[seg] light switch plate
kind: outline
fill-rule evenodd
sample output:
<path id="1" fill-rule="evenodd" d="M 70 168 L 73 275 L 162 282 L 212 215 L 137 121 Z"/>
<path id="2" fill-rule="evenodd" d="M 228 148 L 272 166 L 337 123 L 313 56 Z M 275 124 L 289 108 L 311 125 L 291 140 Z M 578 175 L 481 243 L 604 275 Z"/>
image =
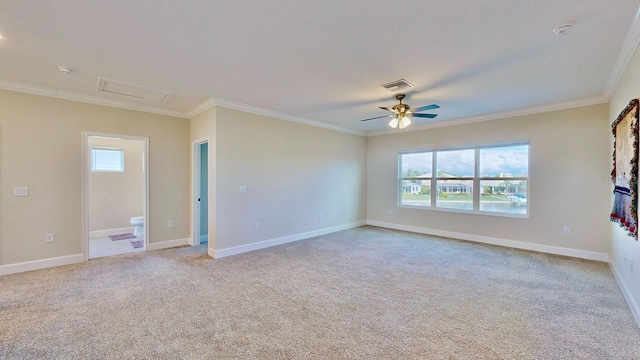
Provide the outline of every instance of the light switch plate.
<path id="1" fill-rule="evenodd" d="M 28 187 L 14 187 L 14 189 L 13 196 L 18 197 L 25 196 L 29 196 Z"/>

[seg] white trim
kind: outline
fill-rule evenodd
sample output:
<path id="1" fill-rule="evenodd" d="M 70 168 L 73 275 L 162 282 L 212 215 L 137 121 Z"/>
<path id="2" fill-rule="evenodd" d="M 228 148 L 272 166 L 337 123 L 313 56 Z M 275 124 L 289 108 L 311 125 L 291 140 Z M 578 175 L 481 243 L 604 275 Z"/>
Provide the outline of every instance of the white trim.
<path id="1" fill-rule="evenodd" d="M 638 303 L 634 299 L 625 283 L 617 269 L 614 264 L 610 261 L 609 265 L 611 269 L 619 287 L 623 295 L 626 300 L 634 318 L 638 326 L 640 327 L 640 307 Z"/>
<path id="2" fill-rule="evenodd" d="M 98 105 L 175 117 L 190 119 L 215 106 L 219 106 L 265 116 L 360 136 L 372 137 L 399 133 L 392 129 L 370 132 L 364 132 L 319 122 L 300 117 L 222 99 L 210 98 L 186 112 L 180 112 L 129 103 L 66 91 L 13 82 L 0 79 L 0 89 L 56 98 Z M 407 128 L 401 131 L 414 131 L 435 128 L 467 124 L 546 112 L 604 103 L 609 101 L 617 84 L 630 60 L 640 40 L 640 27 L 637 17 L 627 37 L 604 94 L 600 96 L 536 106 L 508 111 L 441 121 Z"/>
<path id="3" fill-rule="evenodd" d="M 79 263 L 83 262 L 84 258 L 83 254 L 77 254 L 75 255 L 71 255 L 53 258 L 31 261 L 7 265 L 0 265 L 0 276 L 5 275 L 30 271 L 54 267 Z"/>
<path id="4" fill-rule="evenodd" d="M 202 113 L 207 110 L 216 106 L 216 102 L 214 98 L 210 98 L 188 111 L 186 115 L 190 119 Z"/>
<path id="5" fill-rule="evenodd" d="M 405 128 L 402 132 L 423 130 L 428 129 L 460 125 L 501 119 L 561 110 L 573 108 L 601 104 L 609 101 L 605 95 L 593 97 L 541 105 L 501 112 L 487 114 L 440 121 L 422 125 Z M 379 136 L 399 133 L 399 130 L 390 129 L 388 130 L 377 131 L 365 133 L 367 137 Z"/>
<path id="6" fill-rule="evenodd" d="M 611 73 L 604 92 L 607 102 L 610 101 L 621 78 L 629 64 L 640 42 L 640 8 L 638 11 L 630 28 L 625 38 L 621 49 L 618 55 L 617 60 Z"/>
<path id="7" fill-rule="evenodd" d="M 341 132 L 361 136 L 366 136 L 364 132 L 354 130 L 342 127 L 319 122 L 296 116 L 286 114 L 239 103 L 227 100 L 212 98 L 208 99 L 186 112 L 173 111 L 155 107 L 140 105 L 94 96 L 42 87 L 4 80 L 0 80 L 0 89 L 68 100 L 92 104 L 143 112 L 176 117 L 190 119 L 215 106 L 219 106 L 265 116 Z"/>
<path id="8" fill-rule="evenodd" d="M 248 244 L 222 249 L 217 249 L 208 248 L 208 254 L 214 258 L 221 258 L 266 248 L 279 245 L 306 239 L 327 234 L 340 231 L 358 227 L 366 225 L 366 220 L 352 223 L 312 231 L 283 237 L 266 240 Z"/>
<path id="9" fill-rule="evenodd" d="M 153 242 L 149 244 L 148 248 L 150 251 L 157 250 L 165 249 L 182 246 L 186 245 L 190 245 L 191 241 L 191 238 L 181 238 L 183 239 L 178 239 L 170 240 L 159 242 Z"/>
<path id="10" fill-rule="evenodd" d="M 5 275 L 60 266 L 69 265 L 84 262 L 85 260 L 84 254 L 74 254 L 76 255 L 71 255 L 53 258 L 31 261 L 20 263 L 5 265 L 0 265 L 0 276 Z M 146 247 L 150 250 L 157 250 L 189 245 L 191 238 L 182 238 L 184 239 L 178 239 L 165 241 L 161 242 L 151 243 Z"/>
<path id="11" fill-rule="evenodd" d="M 367 225 L 375 226 L 405 231 L 430 235 L 446 237 L 463 240 L 488 244 L 545 253 L 604 262 L 609 262 L 609 255 L 605 253 L 574 249 L 533 243 L 505 239 L 468 234 L 420 227 L 411 226 L 367 220 Z"/>
<path id="12" fill-rule="evenodd" d="M 143 228 L 144 236 L 144 249 L 149 250 L 150 225 L 149 227 L 150 221 L 150 205 L 149 207 L 150 199 L 150 156 L 149 137 L 143 137 L 140 139 L 144 140 L 143 166 L 144 172 L 143 188 L 144 196 L 143 214 L 144 224 Z"/>
<path id="13" fill-rule="evenodd" d="M 304 118 L 261 108 L 253 106 L 222 99 L 215 99 L 216 106 L 232 109 L 279 119 L 317 127 L 341 132 L 361 136 L 366 136 L 364 132 L 354 130 L 342 127 L 319 122 L 314 121 Z"/>
<path id="14" fill-rule="evenodd" d="M 123 228 L 118 228 L 101 230 L 89 231 L 89 237 L 90 239 L 100 237 L 106 237 L 112 235 L 116 235 L 129 233 L 133 233 L 134 229 L 134 227 L 127 227 Z"/>
<path id="15" fill-rule="evenodd" d="M 108 99 L 100 97 L 82 94 L 61 90 L 57 90 L 49 88 L 2 80 L 0 80 L 0 89 L 8 90 L 37 95 L 62 99 L 98 105 L 124 109 L 143 112 L 182 118 L 188 118 L 186 113 L 179 112 L 153 107 L 128 103 L 116 100 Z"/>

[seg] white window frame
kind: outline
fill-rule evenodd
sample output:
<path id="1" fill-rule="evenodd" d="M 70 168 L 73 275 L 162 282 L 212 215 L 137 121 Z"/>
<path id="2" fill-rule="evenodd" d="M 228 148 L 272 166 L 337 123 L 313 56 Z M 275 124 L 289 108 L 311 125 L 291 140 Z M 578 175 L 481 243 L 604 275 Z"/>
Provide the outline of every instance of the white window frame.
<path id="1" fill-rule="evenodd" d="M 91 172 L 124 172 L 124 150 L 121 148 L 113 148 L 109 147 L 91 146 Z M 100 151 L 111 152 L 119 154 L 119 162 L 115 165 L 119 165 L 118 168 L 106 166 L 100 166 L 100 162 L 98 158 L 98 152 Z"/>
<path id="2" fill-rule="evenodd" d="M 397 207 L 404 208 L 459 213 L 518 218 L 529 218 L 530 212 L 530 199 L 529 195 L 531 186 L 530 179 L 530 158 L 531 146 L 529 141 L 515 141 L 511 142 L 471 146 L 467 146 L 416 150 L 400 151 L 398 154 L 398 160 L 397 203 Z M 443 151 L 469 150 L 474 149 L 474 177 L 450 178 L 453 180 L 457 179 L 469 181 L 473 181 L 473 210 L 437 207 L 437 182 L 438 178 L 437 173 L 437 153 Z M 518 181 L 525 180 L 527 185 L 526 197 L 527 201 L 525 210 L 525 214 L 480 210 L 480 198 L 482 191 L 480 184 L 484 180 Z M 479 173 L 480 171 L 480 150 L 484 149 L 517 146 L 522 146 L 525 145 L 529 147 L 529 155 L 527 161 L 527 176 L 495 177 L 481 177 Z M 431 178 L 402 178 L 402 156 L 408 154 L 415 154 L 418 153 L 431 153 L 432 161 Z M 431 189 L 430 194 L 430 204 L 422 206 L 402 204 L 403 185 L 403 181 L 415 181 L 417 180 L 429 180 Z"/>

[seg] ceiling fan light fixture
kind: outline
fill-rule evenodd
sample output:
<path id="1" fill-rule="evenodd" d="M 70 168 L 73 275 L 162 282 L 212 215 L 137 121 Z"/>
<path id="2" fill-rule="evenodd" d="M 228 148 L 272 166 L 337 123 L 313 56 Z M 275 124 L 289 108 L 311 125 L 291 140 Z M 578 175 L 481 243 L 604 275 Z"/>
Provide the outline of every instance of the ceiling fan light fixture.
<path id="1" fill-rule="evenodd" d="M 417 107 L 418 108 L 413 109 L 407 104 L 403 104 L 402 101 L 405 97 L 405 94 L 396 94 L 396 99 L 399 103 L 390 108 L 386 107 L 379 107 L 379 109 L 393 113 L 387 117 L 393 118 L 388 122 L 389 128 L 397 128 L 404 129 L 412 124 L 412 121 L 410 117 L 414 116 L 420 118 L 426 118 L 431 119 L 435 118 L 438 114 L 424 114 L 418 112 L 422 111 L 441 108 L 435 104 Z M 383 118 L 386 116 L 379 116 L 361 120 L 362 121 L 368 121 Z"/>
<path id="2" fill-rule="evenodd" d="M 407 127 L 411 124 L 411 120 L 410 118 L 405 116 L 405 117 L 402 118 L 399 124 L 399 128 L 402 129 L 406 128 Z"/>

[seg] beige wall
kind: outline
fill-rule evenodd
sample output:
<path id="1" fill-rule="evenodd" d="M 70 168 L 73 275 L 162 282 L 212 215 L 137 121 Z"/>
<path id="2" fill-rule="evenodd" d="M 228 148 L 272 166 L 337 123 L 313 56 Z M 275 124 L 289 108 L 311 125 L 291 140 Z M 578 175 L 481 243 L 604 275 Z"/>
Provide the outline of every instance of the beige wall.
<path id="1" fill-rule="evenodd" d="M 151 243 L 189 237 L 189 184 L 190 174 L 189 151 L 189 120 L 100 106 L 2 90 L 0 94 L 0 212 L 0 265 L 19 263 L 82 253 L 82 131 L 89 131 L 150 137 L 150 212 L 148 222 Z M 14 186 L 29 186 L 29 197 L 12 197 Z M 55 233 L 55 243 L 44 243 L 45 233 Z M 175 228 L 169 229 L 167 225 L 168 220 L 175 221 Z"/>
<path id="2" fill-rule="evenodd" d="M 374 221 L 486 237 L 602 253 L 608 252 L 608 215 L 610 210 L 609 195 L 611 189 L 607 181 L 611 156 L 609 149 L 608 136 L 607 105 L 599 105 L 477 123 L 415 131 L 368 138 L 367 154 L 368 184 L 367 199 L 368 219 Z M 397 208 L 397 155 L 400 150 L 426 149 L 507 142 L 519 140 L 530 140 L 530 176 L 529 193 L 530 217 L 525 219 L 402 208 Z M 564 226 L 571 226 L 571 235 L 563 235 Z"/>
<path id="3" fill-rule="evenodd" d="M 615 223 L 610 223 L 608 228 L 611 238 L 610 251 L 612 264 L 619 278 L 630 297 L 636 319 L 640 324 L 640 242 L 627 235 L 626 232 Z M 618 115 L 628 104 L 631 99 L 640 97 L 640 52 L 637 48 L 635 54 L 622 77 L 610 102 L 608 117 L 608 124 L 612 123 L 616 119 Z M 613 149 L 613 136 L 609 133 L 610 144 L 608 153 L 611 154 Z M 611 182 L 609 185 L 609 193 L 613 191 L 613 186 Z M 608 202 L 613 203 L 612 194 Z"/>
<path id="4" fill-rule="evenodd" d="M 89 194 L 89 231 L 94 231 L 132 227 L 129 221 L 131 217 L 144 215 L 144 182 L 143 159 L 144 141 L 120 139 L 107 139 L 100 137 L 90 136 L 88 142 L 89 150 L 92 146 L 122 149 L 124 154 L 124 172 L 89 172 L 88 176 Z"/>
<path id="5" fill-rule="evenodd" d="M 216 115 L 216 208 L 217 250 L 358 222 L 366 220 L 366 138 L 234 110 L 218 107 Z M 247 194 L 239 194 L 239 186 L 247 186 Z M 254 223 L 260 223 L 260 230 L 254 230 Z"/>

